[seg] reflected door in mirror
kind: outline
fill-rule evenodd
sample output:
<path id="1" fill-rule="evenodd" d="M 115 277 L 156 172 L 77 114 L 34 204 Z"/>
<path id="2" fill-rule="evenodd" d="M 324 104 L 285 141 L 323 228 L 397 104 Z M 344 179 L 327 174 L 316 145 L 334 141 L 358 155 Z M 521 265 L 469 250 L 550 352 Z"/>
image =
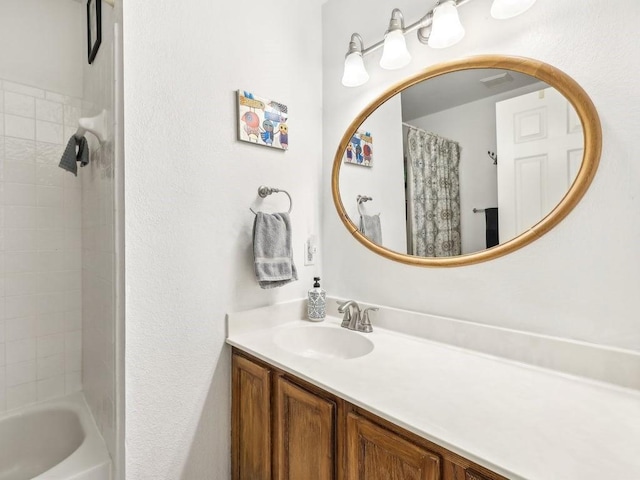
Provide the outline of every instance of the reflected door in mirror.
<path id="1" fill-rule="evenodd" d="M 555 89 L 548 88 L 496 103 L 497 144 L 498 154 L 498 195 L 500 235 L 507 239 L 514 238 L 537 223 L 559 204 L 575 179 L 583 158 L 583 139 L 582 128 L 574 109 L 566 99 Z"/>

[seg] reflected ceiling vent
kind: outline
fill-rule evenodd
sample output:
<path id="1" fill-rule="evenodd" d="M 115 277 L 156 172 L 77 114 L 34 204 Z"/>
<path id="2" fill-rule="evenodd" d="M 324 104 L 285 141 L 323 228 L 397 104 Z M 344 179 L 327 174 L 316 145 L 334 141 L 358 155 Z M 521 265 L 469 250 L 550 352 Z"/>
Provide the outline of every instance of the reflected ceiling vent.
<path id="1" fill-rule="evenodd" d="M 515 78 L 507 72 L 502 73 L 497 75 L 490 76 L 479 80 L 485 87 L 489 88 L 493 88 L 505 83 L 512 82 Z"/>

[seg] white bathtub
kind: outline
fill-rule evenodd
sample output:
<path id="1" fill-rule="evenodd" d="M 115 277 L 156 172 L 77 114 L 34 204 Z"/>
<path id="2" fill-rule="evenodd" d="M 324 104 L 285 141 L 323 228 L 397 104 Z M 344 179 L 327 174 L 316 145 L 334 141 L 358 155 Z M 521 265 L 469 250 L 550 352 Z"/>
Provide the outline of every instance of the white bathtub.
<path id="1" fill-rule="evenodd" d="M 109 480 L 111 472 L 111 459 L 81 392 L 66 397 L 26 407 L 0 416 L 0 480 Z"/>

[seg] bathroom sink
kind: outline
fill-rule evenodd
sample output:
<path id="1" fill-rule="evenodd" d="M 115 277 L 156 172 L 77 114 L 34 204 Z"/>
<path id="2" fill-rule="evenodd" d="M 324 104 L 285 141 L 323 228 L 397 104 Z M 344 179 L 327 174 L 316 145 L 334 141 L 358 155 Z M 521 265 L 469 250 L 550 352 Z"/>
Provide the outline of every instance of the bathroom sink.
<path id="1" fill-rule="evenodd" d="M 280 331 L 274 337 L 275 344 L 282 349 L 294 354 L 309 358 L 324 359 L 352 359 L 366 355 L 372 351 L 374 346 L 373 342 L 362 334 L 342 328 L 337 328 L 315 325 L 291 327 Z"/>

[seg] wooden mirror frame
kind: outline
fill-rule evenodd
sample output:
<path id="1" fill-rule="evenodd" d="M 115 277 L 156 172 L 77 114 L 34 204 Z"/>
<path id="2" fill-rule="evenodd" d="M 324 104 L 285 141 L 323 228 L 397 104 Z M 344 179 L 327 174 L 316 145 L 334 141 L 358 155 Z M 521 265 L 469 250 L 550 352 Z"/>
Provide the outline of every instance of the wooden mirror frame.
<path id="1" fill-rule="evenodd" d="M 359 242 L 372 251 L 388 259 L 411 265 L 433 267 L 451 267 L 475 264 L 503 256 L 527 245 L 550 230 L 569 214 L 586 192 L 596 172 L 600 158 L 602 143 L 601 124 L 595 107 L 588 95 L 577 82 L 560 70 L 548 64 L 528 58 L 497 55 L 484 55 L 464 58 L 434 65 L 398 83 L 387 90 L 364 109 L 350 124 L 340 142 L 333 163 L 331 184 L 333 200 L 339 216 L 346 227 Z M 584 139 L 584 153 L 582 163 L 575 180 L 558 205 L 547 215 L 527 231 L 508 241 L 488 249 L 468 254 L 448 257 L 421 257 L 400 253 L 386 248 L 373 242 L 361 233 L 349 217 L 342 202 L 339 190 L 339 175 L 344 153 L 349 142 L 360 126 L 378 107 L 395 95 L 420 82 L 445 74 L 463 70 L 487 68 L 505 69 L 530 75 L 555 88 L 572 104 L 582 124 Z"/>

